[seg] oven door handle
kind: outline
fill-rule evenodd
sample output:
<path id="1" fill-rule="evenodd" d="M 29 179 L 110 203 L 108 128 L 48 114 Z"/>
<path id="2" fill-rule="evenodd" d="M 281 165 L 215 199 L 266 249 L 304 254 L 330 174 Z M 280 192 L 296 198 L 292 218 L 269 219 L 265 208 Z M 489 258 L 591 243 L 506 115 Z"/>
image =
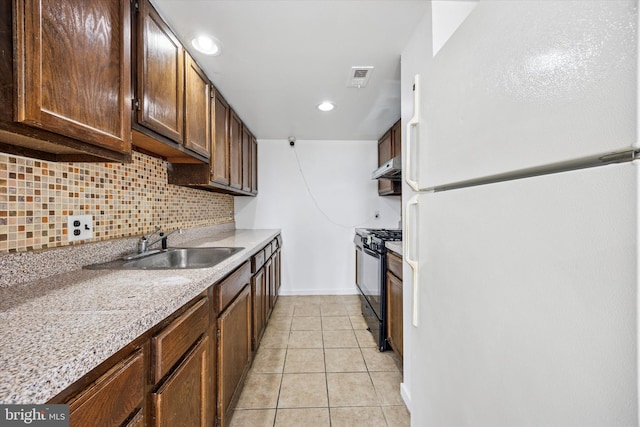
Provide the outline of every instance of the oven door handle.
<path id="1" fill-rule="evenodd" d="M 375 252 L 370 250 L 370 249 L 363 247 L 363 252 L 367 254 L 368 255 L 372 256 L 376 258 L 380 258 L 380 254 L 379 254 Z"/>

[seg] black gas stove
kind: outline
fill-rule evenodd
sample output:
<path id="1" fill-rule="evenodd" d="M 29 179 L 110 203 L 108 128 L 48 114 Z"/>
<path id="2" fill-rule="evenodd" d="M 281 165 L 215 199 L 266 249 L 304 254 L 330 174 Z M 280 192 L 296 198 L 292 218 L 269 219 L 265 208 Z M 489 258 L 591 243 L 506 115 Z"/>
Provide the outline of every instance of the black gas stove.
<path id="1" fill-rule="evenodd" d="M 356 250 L 356 284 L 360 292 L 362 313 L 368 326 L 377 342 L 380 352 L 388 349 L 387 337 L 386 308 L 386 256 L 387 250 L 385 246 L 386 241 L 402 241 L 402 231 L 397 229 L 357 229 L 354 239 Z"/>
<path id="2" fill-rule="evenodd" d="M 402 241 L 402 230 L 398 229 L 358 229 L 356 232 L 356 240 L 360 238 L 364 247 L 379 253 L 386 253 L 385 242 L 390 241 Z"/>

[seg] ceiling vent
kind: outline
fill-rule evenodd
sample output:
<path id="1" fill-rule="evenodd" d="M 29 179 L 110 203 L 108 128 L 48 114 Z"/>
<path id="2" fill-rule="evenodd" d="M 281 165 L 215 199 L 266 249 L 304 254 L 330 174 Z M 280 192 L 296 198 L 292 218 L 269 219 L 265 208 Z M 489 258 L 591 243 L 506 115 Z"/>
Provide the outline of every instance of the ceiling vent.
<path id="1" fill-rule="evenodd" d="M 367 84 L 369 80 L 374 67 L 372 66 L 353 66 L 350 70 L 348 79 L 347 83 L 347 87 L 358 88 L 364 88 Z"/>

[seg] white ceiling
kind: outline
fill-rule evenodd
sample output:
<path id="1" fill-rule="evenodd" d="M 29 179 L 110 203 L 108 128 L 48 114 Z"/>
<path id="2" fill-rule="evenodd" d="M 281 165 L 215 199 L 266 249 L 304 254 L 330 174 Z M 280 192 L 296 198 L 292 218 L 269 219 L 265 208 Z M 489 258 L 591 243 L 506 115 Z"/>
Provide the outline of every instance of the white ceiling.
<path id="1" fill-rule="evenodd" d="M 400 116 L 400 55 L 415 27 L 427 10 L 428 2 L 424 0 L 151 0 L 159 12 L 242 119 L 259 139 L 286 139 L 289 135 L 301 139 L 330 140 L 377 140 Z M 223 43 L 223 54 L 216 57 L 207 57 L 191 48 L 190 39 L 202 33 L 212 35 Z M 366 89 L 346 88 L 351 66 L 375 66 Z M 315 107 L 324 100 L 335 102 L 336 108 L 326 114 Z"/>

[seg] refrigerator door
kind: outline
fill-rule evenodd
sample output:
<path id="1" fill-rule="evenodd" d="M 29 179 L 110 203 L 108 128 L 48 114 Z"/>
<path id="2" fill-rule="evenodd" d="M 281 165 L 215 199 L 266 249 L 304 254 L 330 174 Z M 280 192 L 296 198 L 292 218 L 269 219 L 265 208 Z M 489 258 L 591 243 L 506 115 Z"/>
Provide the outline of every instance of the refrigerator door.
<path id="1" fill-rule="evenodd" d="M 410 239 L 417 239 L 418 272 L 418 328 L 412 328 L 412 425 L 450 427 L 573 426 L 635 426 L 638 422 L 638 309 L 638 164 L 625 163 L 418 196 L 418 215 Z"/>
<path id="2" fill-rule="evenodd" d="M 638 101 L 638 2 L 634 0 L 572 1 L 561 0 L 537 1 L 489 1 L 481 1 L 419 76 L 418 115 L 408 126 L 406 166 L 410 173 L 404 176 L 416 191 L 554 164 L 595 161 L 601 156 L 638 147 L 637 121 Z"/>

